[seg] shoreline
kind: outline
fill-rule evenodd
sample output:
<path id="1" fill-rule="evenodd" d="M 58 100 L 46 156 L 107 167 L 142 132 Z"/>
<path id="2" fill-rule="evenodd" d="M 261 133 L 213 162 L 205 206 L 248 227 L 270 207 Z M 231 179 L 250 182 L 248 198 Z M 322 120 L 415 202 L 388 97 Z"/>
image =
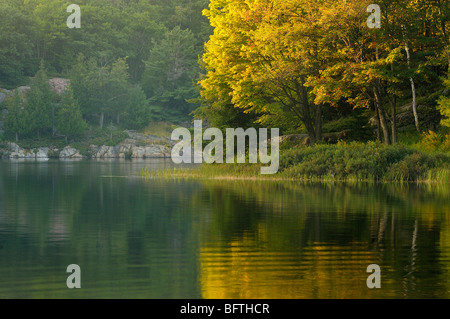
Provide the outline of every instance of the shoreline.
<path id="1" fill-rule="evenodd" d="M 0 158 L 5 159 L 44 160 L 55 159 L 135 159 L 158 158 L 170 158 L 170 149 L 163 145 L 156 144 L 143 146 L 127 145 L 123 145 L 109 146 L 105 145 L 99 146 L 95 145 L 91 145 L 88 151 L 83 153 L 79 150 L 69 145 L 61 149 L 52 147 L 43 147 L 32 149 L 24 149 L 13 143 L 9 143 L 8 148 L 0 148 Z"/>
<path id="2" fill-rule="evenodd" d="M 195 168 L 178 168 L 150 171 L 143 169 L 139 175 L 134 176 L 148 180 L 153 179 L 195 180 L 226 181 L 281 182 L 321 183 L 332 183 L 343 184 L 348 183 L 353 184 L 357 183 L 372 184 L 386 184 L 390 183 L 401 184 L 412 184 L 445 185 L 450 184 L 450 179 L 420 178 L 415 180 L 389 179 L 381 179 L 359 178 L 354 176 L 350 176 L 346 178 L 339 178 L 331 176 L 287 176 L 283 171 L 272 175 L 241 175 L 231 172 L 225 172 L 221 168 L 217 175 L 211 173 L 211 169 L 200 166 Z M 67 162 L 71 161 L 75 162 L 82 161 L 97 161 L 99 162 L 108 161 L 112 162 L 117 161 L 127 161 L 131 162 L 136 161 L 140 162 L 148 160 L 169 160 L 170 157 L 156 157 L 126 158 L 119 157 L 109 158 L 94 158 L 90 157 L 68 158 L 13 158 L 1 157 L 2 162 L 37 162 L 60 161 Z M 447 173 L 450 177 L 450 169 L 444 169 Z M 259 171 L 259 166 L 255 167 Z"/>
<path id="3" fill-rule="evenodd" d="M 158 175 L 162 177 L 233 180 L 281 180 L 331 182 L 392 182 L 441 183 L 446 184 L 450 183 L 450 154 L 439 152 L 425 152 L 405 146 L 389 146 L 377 143 L 361 143 L 356 142 L 347 144 L 322 144 L 310 146 L 282 149 L 280 153 L 278 172 L 272 175 L 260 175 L 261 164 L 213 164 L 200 166 L 198 170 L 166 170 L 158 173 L 142 172 L 142 176 Z"/>
<path id="4" fill-rule="evenodd" d="M 3 147 L 0 147 L 0 158 L 5 159 L 37 159 L 39 160 L 52 159 L 121 159 L 170 158 L 173 141 L 167 138 L 141 134 L 130 131 L 126 131 L 128 137 L 113 145 L 99 145 L 85 141 L 69 144 L 65 146 L 46 145 L 39 147 L 33 147 L 23 148 L 16 143 L 7 141 L 3 143 Z"/>
<path id="5" fill-rule="evenodd" d="M 157 171 L 153 173 L 141 173 L 141 177 L 145 179 L 174 179 L 197 180 L 224 181 L 253 181 L 258 182 L 262 181 L 285 182 L 320 183 L 336 183 L 341 184 L 345 183 L 386 184 L 390 183 L 401 184 L 418 184 L 443 185 L 450 184 L 450 180 L 430 179 L 406 180 L 392 180 L 382 179 L 378 180 L 372 179 L 365 179 L 349 178 L 345 179 L 339 178 L 322 177 L 318 176 L 314 177 L 291 177 L 280 175 L 272 177 L 254 176 L 223 175 L 211 176 L 201 173 L 201 169 L 197 169 L 196 173 L 188 174 L 185 173 L 190 170 L 183 170 L 185 174 L 175 173 L 167 170 L 161 171 Z"/>
<path id="6" fill-rule="evenodd" d="M 275 174 L 260 175 L 261 164 L 205 164 L 191 168 L 184 166 L 176 167 L 159 171 L 150 171 L 143 169 L 140 175 L 145 178 L 156 178 L 226 180 L 271 181 L 287 181 L 349 183 L 393 183 L 450 184 L 450 153 L 426 152 L 402 145 L 396 146 L 388 146 L 374 142 L 362 143 L 355 142 L 347 144 L 322 144 L 311 146 L 292 147 L 281 149 L 279 160 L 279 171 Z M 103 146 L 91 145 L 83 153 L 69 145 L 61 149 L 46 147 L 34 149 L 24 149 L 11 142 L 4 143 L 7 147 L 0 148 L 0 156 L 2 160 L 25 161 L 70 160 L 149 160 L 154 159 L 169 160 L 171 156 L 170 143 L 152 140 L 148 143 L 135 139 L 127 139 L 114 146 L 101 145 Z"/>

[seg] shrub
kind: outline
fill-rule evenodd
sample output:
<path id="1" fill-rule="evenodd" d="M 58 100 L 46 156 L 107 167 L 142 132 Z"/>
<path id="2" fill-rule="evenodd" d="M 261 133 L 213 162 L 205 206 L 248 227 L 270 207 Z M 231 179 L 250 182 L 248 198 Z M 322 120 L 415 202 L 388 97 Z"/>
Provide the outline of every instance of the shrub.
<path id="1" fill-rule="evenodd" d="M 419 143 L 417 144 L 417 148 L 422 151 L 429 152 L 450 152 L 450 133 L 445 134 L 443 133 L 436 133 L 430 130 L 430 131 L 422 133 L 421 139 Z"/>
<path id="2" fill-rule="evenodd" d="M 433 131 L 429 130 L 428 132 L 423 132 L 422 135 L 421 139 L 419 143 L 419 148 L 424 151 L 433 152 L 439 149 L 439 147 L 441 144 L 441 138 L 438 134 Z"/>
<path id="3" fill-rule="evenodd" d="M 309 147 L 290 150 L 281 155 L 280 160 L 280 170 L 284 170 L 286 175 L 303 176 L 330 176 L 343 179 L 353 176 L 357 176 L 362 179 L 380 179 L 384 174 L 389 166 L 400 161 L 407 156 L 413 153 L 413 150 L 400 146 L 388 146 L 375 142 L 370 142 L 366 144 L 354 142 L 352 143 L 339 143 L 336 145 L 317 145 Z"/>
<path id="4" fill-rule="evenodd" d="M 441 150 L 445 152 L 450 152 L 450 133 L 449 133 L 445 135 L 444 136 L 441 146 Z"/>
<path id="5" fill-rule="evenodd" d="M 414 153 L 406 157 L 400 162 L 394 164 L 390 166 L 385 175 L 385 179 L 389 180 L 400 181 L 411 181 L 419 179 L 424 177 L 427 171 L 435 166 L 433 160 L 429 155 L 421 153 Z"/>

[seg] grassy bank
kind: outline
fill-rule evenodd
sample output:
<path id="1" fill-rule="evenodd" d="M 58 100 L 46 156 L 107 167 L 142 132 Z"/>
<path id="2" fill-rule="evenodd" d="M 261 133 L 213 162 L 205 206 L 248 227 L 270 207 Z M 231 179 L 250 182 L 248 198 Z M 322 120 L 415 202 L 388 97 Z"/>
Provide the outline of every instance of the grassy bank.
<path id="1" fill-rule="evenodd" d="M 403 145 L 389 146 L 372 142 L 366 143 L 355 143 L 331 145 L 319 145 L 311 147 L 287 150 L 280 155 L 280 175 L 287 177 L 304 179 L 388 181 L 437 181 L 446 182 L 450 181 L 450 155 L 443 153 L 426 153 Z"/>
<path id="2" fill-rule="evenodd" d="M 297 147 L 289 149 L 282 149 L 280 155 L 280 166 L 277 175 L 260 175 L 260 164 L 203 164 L 199 169 L 176 169 L 155 173 L 155 175 L 165 177 L 232 179 L 286 179 L 314 181 L 348 181 L 423 182 L 437 182 L 446 183 L 450 182 L 450 154 L 437 152 L 428 153 L 409 147 L 400 145 L 389 146 L 373 142 L 363 143 L 353 142 L 348 144 L 344 143 L 332 145 L 318 145 L 306 147 Z M 151 173 L 144 171 L 143 176 L 150 177 Z"/>

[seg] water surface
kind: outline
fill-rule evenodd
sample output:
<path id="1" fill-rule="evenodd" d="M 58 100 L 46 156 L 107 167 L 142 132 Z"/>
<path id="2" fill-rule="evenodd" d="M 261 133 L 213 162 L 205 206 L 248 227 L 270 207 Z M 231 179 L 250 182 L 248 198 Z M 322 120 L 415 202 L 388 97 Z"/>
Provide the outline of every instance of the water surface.
<path id="1" fill-rule="evenodd" d="M 198 181 L 142 179 L 139 174 L 143 168 L 156 169 L 171 167 L 171 160 L 115 161 L 56 161 L 40 162 L 8 161 L 0 162 L 0 298 L 321 298 L 450 298 L 450 191 L 448 185 L 384 184 L 328 184 L 261 181 Z M 381 289 L 368 289 L 366 267 L 373 262 L 381 267 Z M 81 289 L 67 289 L 68 264 L 78 264 L 81 268 Z"/>

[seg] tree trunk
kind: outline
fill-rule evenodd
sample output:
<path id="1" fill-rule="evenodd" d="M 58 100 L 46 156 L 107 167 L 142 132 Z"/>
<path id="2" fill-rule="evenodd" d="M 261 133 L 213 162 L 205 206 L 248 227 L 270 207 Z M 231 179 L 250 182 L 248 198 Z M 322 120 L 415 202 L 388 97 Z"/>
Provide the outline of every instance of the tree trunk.
<path id="1" fill-rule="evenodd" d="M 383 134 L 385 144 L 389 145 L 391 144 L 390 142 L 389 131 L 384 113 L 382 106 L 381 98 L 377 89 L 375 85 L 373 86 L 373 90 L 375 101 L 375 105 L 377 109 L 379 116 L 381 126 Z"/>
<path id="2" fill-rule="evenodd" d="M 391 105 L 391 114 L 392 120 L 391 118 L 392 137 L 392 143 L 395 144 L 397 143 L 397 131 L 396 112 L 396 95 L 394 94 L 392 100 L 389 96 L 389 94 L 386 89 L 384 91 L 386 96 L 388 99 Z M 392 64 L 391 66 L 391 71 L 392 69 Z"/>
<path id="3" fill-rule="evenodd" d="M 374 101 L 374 105 L 376 113 L 377 133 L 377 141 L 381 142 L 382 141 L 381 134 L 381 126 L 380 117 L 378 109 L 375 105 L 375 103 Z"/>
<path id="4" fill-rule="evenodd" d="M 316 106 L 315 123 L 316 127 L 315 128 L 315 133 L 316 141 L 321 141 L 322 139 L 322 104 L 320 104 Z"/>
<path id="5" fill-rule="evenodd" d="M 311 145 L 312 144 L 316 143 L 316 134 L 313 123 L 309 120 L 305 120 L 304 123 L 307 131 L 310 138 Z"/>
<path id="6" fill-rule="evenodd" d="M 387 90 L 385 90 L 385 93 L 391 104 L 391 113 L 392 119 L 391 123 L 392 131 L 392 142 L 393 144 L 397 144 L 398 141 L 397 136 L 397 130 L 396 111 L 396 96 L 394 92 L 392 99 L 389 96 L 389 94 Z M 394 72 L 393 64 L 390 65 L 391 71 L 392 72 Z"/>
<path id="7" fill-rule="evenodd" d="M 68 145 L 68 138 L 66 134 L 65 139 L 66 145 Z"/>
<path id="8" fill-rule="evenodd" d="M 377 137 L 380 142 L 381 140 L 381 133 L 380 131 L 382 130 L 384 139 L 384 143 L 388 144 L 389 145 L 390 144 L 388 128 L 387 127 L 386 119 L 384 115 L 384 112 L 382 108 L 382 104 L 381 97 L 377 88 L 375 84 L 373 86 L 374 100 L 374 104 L 377 111 L 377 115 L 378 117 L 377 121 L 378 127 L 378 135 Z M 379 58 L 379 52 L 377 44 L 375 48 L 376 50 L 376 59 L 378 62 Z M 377 42 L 377 39 L 375 34 L 375 42 Z M 381 130 L 380 129 L 381 126 Z"/>
<path id="9" fill-rule="evenodd" d="M 116 121 L 119 126 L 120 123 L 120 114 L 121 113 L 117 112 Z"/>
<path id="10" fill-rule="evenodd" d="M 419 123 L 417 111 L 416 100 L 415 84 L 413 78 L 410 78 L 411 87 L 412 95 L 412 106 L 414 118 L 416 130 L 419 132 L 420 132 L 420 128 Z"/>
<path id="11" fill-rule="evenodd" d="M 392 130 L 392 142 L 393 144 L 397 144 L 397 133 L 396 114 L 396 98 L 394 95 L 393 101 L 391 101 L 392 120 L 391 124 Z"/>
<path id="12" fill-rule="evenodd" d="M 100 126 L 100 130 L 101 129 L 103 128 L 104 114 L 105 113 L 101 112 L 100 117 L 100 124 L 99 122 Z"/>
<path id="13" fill-rule="evenodd" d="M 410 78 L 412 97 L 412 106 L 415 123 L 416 131 L 420 132 L 419 122 L 417 113 L 416 98 L 415 84 L 413 79 L 411 76 Z M 410 64 L 410 58 L 411 60 L 410 53 L 410 49 L 408 43 L 408 38 L 406 29 L 405 25 L 402 25 L 404 42 L 405 46 L 405 49 L 407 57 L 407 63 L 409 71 L 411 69 Z"/>
<path id="14" fill-rule="evenodd" d="M 308 100 L 308 93 L 303 85 L 304 81 L 302 78 L 301 84 L 296 81 L 295 83 L 297 95 L 303 110 L 303 122 L 305 126 L 310 137 L 311 144 L 317 143 L 317 137 L 315 124 L 311 115 L 310 104 Z"/>
<path id="15" fill-rule="evenodd" d="M 18 141 L 18 134 L 16 131 L 15 136 L 15 140 L 17 144 Z"/>

